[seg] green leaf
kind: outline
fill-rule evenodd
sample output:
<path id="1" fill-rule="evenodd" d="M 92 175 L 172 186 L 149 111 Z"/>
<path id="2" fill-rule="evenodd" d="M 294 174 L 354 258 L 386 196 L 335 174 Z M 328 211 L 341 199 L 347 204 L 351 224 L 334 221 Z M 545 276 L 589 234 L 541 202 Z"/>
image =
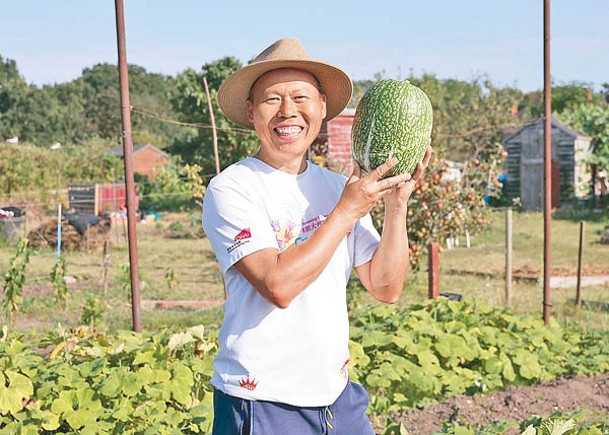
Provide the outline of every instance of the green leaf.
<path id="1" fill-rule="evenodd" d="M 68 411 L 70 411 L 74 409 L 76 398 L 76 393 L 72 390 L 64 390 L 59 393 L 59 397 L 53 401 L 51 407 L 51 411 L 56 414 L 61 415 Z"/>
<path id="2" fill-rule="evenodd" d="M 30 399 L 34 392 L 33 384 L 27 377 L 17 372 L 10 370 L 6 370 L 3 376 L 0 372 L 0 414 L 4 415 L 8 413 L 14 415 L 19 412 Z"/>
<path id="3" fill-rule="evenodd" d="M 155 357 L 155 352 L 154 350 L 150 350 L 148 351 L 138 352 L 135 357 L 132 364 L 135 366 L 145 364 L 147 364 L 151 366 L 155 366 L 157 362 L 156 358 Z"/>
<path id="4" fill-rule="evenodd" d="M 540 430 L 543 435 L 562 435 L 573 429 L 575 429 L 577 426 L 573 419 L 566 420 L 559 418 L 549 418 L 551 419 L 544 420 L 540 426 Z"/>
<path id="5" fill-rule="evenodd" d="M 115 397 L 119 396 L 122 386 L 122 382 L 123 378 L 121 372 L 115 371 L 117 372 L 112 373 L 103 381 L 99 390 L 99 393 L 107 397 Z"/>

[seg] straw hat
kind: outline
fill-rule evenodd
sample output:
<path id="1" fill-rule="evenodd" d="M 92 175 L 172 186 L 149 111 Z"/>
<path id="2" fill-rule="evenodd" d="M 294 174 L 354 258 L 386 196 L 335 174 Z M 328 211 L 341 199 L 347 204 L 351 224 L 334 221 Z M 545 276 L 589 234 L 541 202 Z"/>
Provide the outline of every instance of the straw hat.
<path id="1" fill-rule="evenodd" d="M 326 96 L 326 106 L 327 114 L 325 120 L 327 121 L 335 117 L 345 108 L 351 97 L 353 88 L 352 82 L 348 75 L 340 68 L 324 62 L 311 59 L 299 40 L 292 38 L 285 38 L 275 42 L 261 53 L 248 65 L 235 72 L 224 81 L 218 91 L 218 103 L 225 116 L 238 125 L 250 129 L 255 128 L 248 118 L 246 104 L 252 86 L 257 79 L 266 72 L 281 68 L 295 68 L 304 70 L 314 75 L 321 84 L 323 92 Z"/>

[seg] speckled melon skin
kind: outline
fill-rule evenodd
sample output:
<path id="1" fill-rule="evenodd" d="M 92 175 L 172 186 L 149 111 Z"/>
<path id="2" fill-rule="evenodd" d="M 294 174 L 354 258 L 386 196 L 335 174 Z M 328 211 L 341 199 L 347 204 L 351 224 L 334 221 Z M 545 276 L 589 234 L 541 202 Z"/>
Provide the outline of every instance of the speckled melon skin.
<path id="1" fill-rule="evenodd" d="M 364 94 L 357 107 L 351 134 L 353 155 L 364 171 L 370 172 L 394 156 L 400 161 L 385 176 L 391 176 L 404 173 L 412 173 L 423 157 L 431 136 L 433 117 L 431 102 L 423 91 L 409 82 L 390 79 L 385 79 L 376 83 Z"/>

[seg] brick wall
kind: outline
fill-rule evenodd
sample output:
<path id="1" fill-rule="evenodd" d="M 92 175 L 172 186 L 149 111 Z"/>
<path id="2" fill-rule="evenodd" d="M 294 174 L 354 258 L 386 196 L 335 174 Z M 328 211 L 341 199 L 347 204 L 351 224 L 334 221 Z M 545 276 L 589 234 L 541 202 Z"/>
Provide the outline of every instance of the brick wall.
<path id="1" fill-rule="evenodd" d="M 151 147 L 146 147 L 133 155 L 134 172 L 140 174 L 153 178 L 167 162 L 169 160 L 165 155 L 161 154 Z"/>
<path id="2" fill-rule="evenodd" d="M 328 158 L 332 166 L 336 165 L 345 171 L 350 173 L 352 160 L 351 135 L 351 130 L 355 113 L 354 109 L 345 109 L 342 113 L 327 123 Z"/>

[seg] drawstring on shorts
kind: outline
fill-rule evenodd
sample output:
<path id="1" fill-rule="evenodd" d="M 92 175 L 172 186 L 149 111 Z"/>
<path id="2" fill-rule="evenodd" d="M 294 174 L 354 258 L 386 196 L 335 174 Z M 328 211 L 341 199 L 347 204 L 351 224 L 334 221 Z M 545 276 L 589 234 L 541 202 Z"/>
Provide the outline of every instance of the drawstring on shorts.
<path id="1" fill-rule="evenodd" d="M 334 429 L 334 427 L 333 423 L 334 417 L 329 407 L 330 406 L 324 406 L 320 411 L 320 419 L 321 419 L 324 433 L 328 433 L 329 431 Z"/>

